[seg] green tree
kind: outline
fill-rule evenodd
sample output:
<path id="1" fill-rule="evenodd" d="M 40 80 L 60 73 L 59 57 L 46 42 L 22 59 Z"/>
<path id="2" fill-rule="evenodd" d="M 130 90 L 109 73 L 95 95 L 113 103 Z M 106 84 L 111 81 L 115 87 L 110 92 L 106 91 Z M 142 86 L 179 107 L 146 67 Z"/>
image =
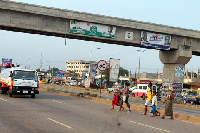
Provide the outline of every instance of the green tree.
<path id="1" fill-rule="evenodd" d="M 70 71 L 71 76 L 74 78 L 78 78 L 80 75 L 77 73 L 73 71 Z"/>
<path id="2" fill-rule="evenodd" d="M 128 77 L 129 71 L 128 70 L 121 67 L 119 69 L 119 76 L 123 76 L 127 75 Z"/>
<path id="3" fill-rule="evenodd" d="M 104 75 L 106 76 L 102 79 L 104 80 L 105 78 L 107 82 L 106 82 L 108 87 L 110 87 L 114 84 L 111 82 L 109 82 L 109 78 L 110 68 L 108 68 L 104 71 L 103 71 L 102 75 Z M 129 72 L 127 72 L 129 71 L 121 67 L 119 69 L 119 73 L 118 78 L 120 76 L 124 76 L 126 74 L 127 76 Z"/>
<path id="4" fill-rule="evenodd" d="M 55 72 L 60 71 L 58 68 L 54 67 L 50 69 L 50 73 L 51 73 L 53 77 L 55 73 Z M 49 70 L 46 71 L 49 72 Z"/>
<path id="5" fill-rule="evenodd" d="M 50 69 L 50 73 L 53 74 L 53 77 L 56 71 L 60 71 L 58 68 L 54 67 Z M 36 69 L 37 72 L 41 72 L 40 71 L 39 67 L 38 69 Z M 49 70 L 46 70 L 46 73 L 49 73 Z"/>

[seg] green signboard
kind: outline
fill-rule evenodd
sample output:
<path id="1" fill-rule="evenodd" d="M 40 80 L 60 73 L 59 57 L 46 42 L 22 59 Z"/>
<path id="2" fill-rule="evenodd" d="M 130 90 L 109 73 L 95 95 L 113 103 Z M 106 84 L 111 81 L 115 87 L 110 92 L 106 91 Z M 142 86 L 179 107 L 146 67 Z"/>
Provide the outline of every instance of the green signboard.
<path id="1" fill-rule="evenodd" d="M 95 23 L 86 22 L 71 20 L 70 23 L 70 28 L 69 32 L 81 34 L 91 35 L 98 36 L 106 37 L 111 38 L 115 38 L 115 35 L 116 27 L 108 25 L 95 24 Z"/>

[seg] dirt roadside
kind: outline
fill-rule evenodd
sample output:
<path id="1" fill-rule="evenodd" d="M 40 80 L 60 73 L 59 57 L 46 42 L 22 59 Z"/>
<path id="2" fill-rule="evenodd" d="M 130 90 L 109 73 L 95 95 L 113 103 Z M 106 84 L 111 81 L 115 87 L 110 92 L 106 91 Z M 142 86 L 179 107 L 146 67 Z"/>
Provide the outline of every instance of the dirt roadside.
<path id="1" fill-rule="evenodd" d="M 73 90 L 87 92 L 87 93 L 98 94 L 100 93 L 100 89 L 96 90 L 98 89 L 89 89 L 81 87 L 75 86 L 58 85 L 55 84 L 43 84 L 43 85 L 51 87 L 60 88 Z M 172 104 L 175 106 L 187 108 L 194 109 L 199 109 L 200 111 L 200 105 L 183 104 L 182 104 L 174 103 Z M 106 89 L 101 89 L 101 94 L 110 95 L 108 96 L 113 96 L 113 93 L 109 93 Z M 130 96 L 130 99 L 136 100 L 140 100 L 143 98 L 138 97 L 134 97 Z M 162 101 L 157 101 L 160 102 Z"/>

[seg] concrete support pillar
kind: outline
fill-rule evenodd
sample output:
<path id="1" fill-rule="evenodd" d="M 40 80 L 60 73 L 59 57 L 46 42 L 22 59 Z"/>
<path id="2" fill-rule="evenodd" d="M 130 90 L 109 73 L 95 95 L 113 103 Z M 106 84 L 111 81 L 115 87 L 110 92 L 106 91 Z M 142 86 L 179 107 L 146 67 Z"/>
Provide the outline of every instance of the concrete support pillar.
<path id="1" fill-rule="evenodd" d="M 170 51 L 160 51 L 159 56 L 161 61 L 164 65 L 163 71 L 164 73 L 164 80 L 163 82 L 173 83 L 176 82 L 183 82 L 185 69 L 185 64 L 187 64 L 190 60 L 192 56 L 192 50 L 190 46 L 182 45 L 180 45 L 178 50 Z"/>

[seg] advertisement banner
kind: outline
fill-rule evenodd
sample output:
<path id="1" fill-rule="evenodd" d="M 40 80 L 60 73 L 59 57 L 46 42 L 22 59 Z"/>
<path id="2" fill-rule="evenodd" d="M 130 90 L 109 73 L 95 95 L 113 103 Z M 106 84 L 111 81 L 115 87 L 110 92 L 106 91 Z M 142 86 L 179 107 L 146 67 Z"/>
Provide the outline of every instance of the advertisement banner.
<path id="1" fill-rule="evenodd" d="M 174 82 L 172 88 L 173 86 L 174 97 L 181 97 L 182 95 L 183 83 L 181 82 Z"/>
<path id="2" fill-rule="evenodd" d="M 141 39 L 140 43 L 142 46 L 153 47 L 156 49 L 161 49 L 168 50 L 170 49 L 171 37 L 172 36 L 168 35 L 154 33 L 143 31 L 141 31 Z"/>
<path id="3" fill-rule="evenodd" d="M 96 67 L 98 67 L 94 64 L 90 64 L 90 77 L 91 79 L 95 78 L 96 72 Z"/>
<path id="4" fill-rule="evenodd" d="M 81 77 L 84 81 L 86 77 L 86 72 L 82 72 Z"/>
<path id="5" fill-rule="evenodd" d="M 80 21 L 70 20 L 70 28 L 69 32 L 83 34 L 90 35 L 99 36 L 111 38 L 115 38 L 115 35 L 116 27 L 109 25 L 104 25 L 87 22 L 84 22 Z"/>
<path id="6" fill-rule="evenodd" d="M 90 78 L 86 78 L 85 81 L 85 87 L 88 88 L 90 87 Z"/>
<path id="7" fill-rule="evenodd" d="M 58 71 L 55 72 L 55 77 L 59 78 L 60 79 L 64 78 L 63 77 L 62 73 Z"/>
<path id="8" fill-rule="evenodd" d="M 183 78 L 185 73 L 185 71 L 184 67 L 176 66 L 175 67 L 175 77 L 179 78 Z"/>
<path id="9" fill-rule="evenodd" d="M 117 82 L 118 80 L 119 71 L 120 65 L 120 59 L 116 59 L 110 58 L 110 79 L 109 77 L 111 83 L 112 82 Z"/>
<path id="10" fill-rule="evenodd" d="M 1 68 L 2 70 L 6 68 L 7 67 L 11 67 L 12 65 L 12 59 L 10 59 L 2 58 L 2 64 Z"/>

